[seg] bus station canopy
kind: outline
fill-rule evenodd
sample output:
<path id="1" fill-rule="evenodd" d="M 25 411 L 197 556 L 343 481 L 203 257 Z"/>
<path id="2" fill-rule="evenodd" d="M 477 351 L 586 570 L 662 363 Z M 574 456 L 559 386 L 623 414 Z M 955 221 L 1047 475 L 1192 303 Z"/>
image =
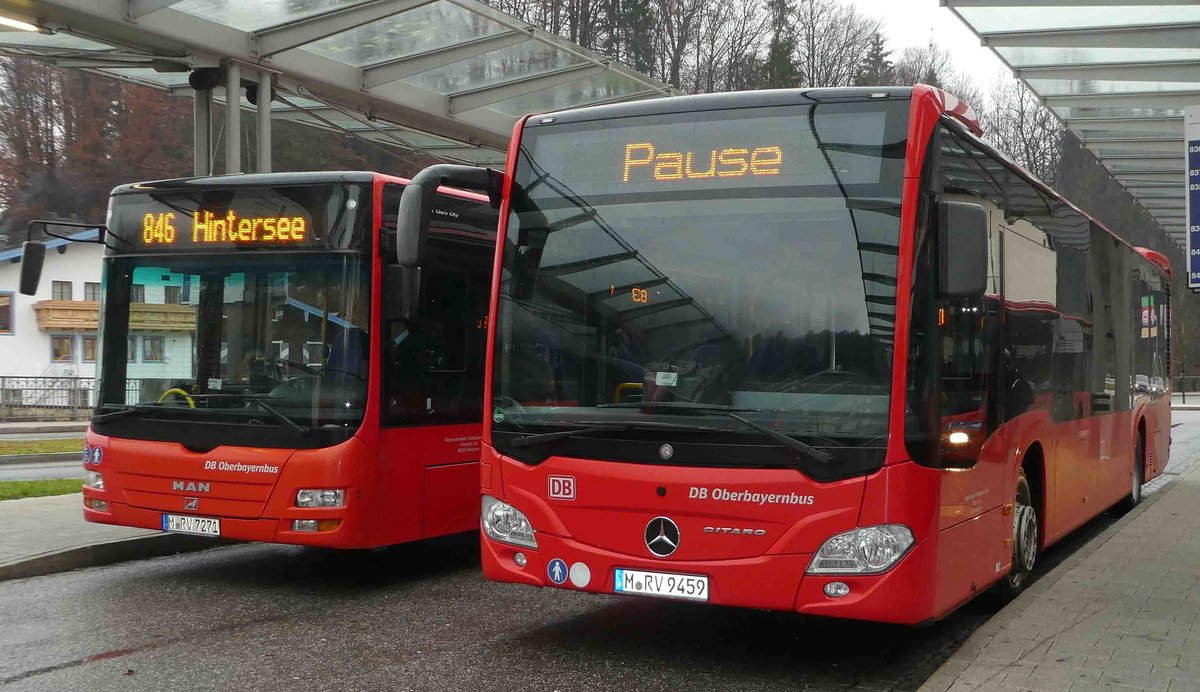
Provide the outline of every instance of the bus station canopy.
<path id="1" fill-rule="evenodd" d="M 0 29 L 0 55 L 34 57 L 62 67 L 84 69 L 152 87 L 190 94 L 189 70 L 231 61 L 240 65 L 242 75 L 256 82 L 256 72 L 271 74 L 277 93 L 271 116 L 352 133 L 391 146 L 420 151 L 446 161 L 501 166 L 515 120 L 527 113 L 669 95 L 670 87 L 564 39 L 473 0 L 0 0 L 0 17 L 36 25 L 40 32 Z M 213 96 L 223 101 L 225 91 L 219 86 Z"/>
<path id="2" fill-rule="evenodd" d="M 1181 247 L 1185 244 L 1185 186 L 1184 107 L 1200 104 L 1200 5 L 1193 0 L 942 0 L 1068 127 Z"/>

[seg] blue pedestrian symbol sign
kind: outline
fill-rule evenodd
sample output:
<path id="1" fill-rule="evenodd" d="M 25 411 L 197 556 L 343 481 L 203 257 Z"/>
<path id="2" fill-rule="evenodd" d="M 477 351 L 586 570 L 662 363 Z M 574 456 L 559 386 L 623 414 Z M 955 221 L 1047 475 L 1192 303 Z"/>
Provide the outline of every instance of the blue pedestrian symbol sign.
<path id="1" fill-rule="evenodd" d="M 549 563 L 547 567 L 548 575 L 551 581 L 558 585 L 562 584 L 566 581 L 568 574 L 568 570 L 565 561 L 559 558 L 554 558 Z"/>

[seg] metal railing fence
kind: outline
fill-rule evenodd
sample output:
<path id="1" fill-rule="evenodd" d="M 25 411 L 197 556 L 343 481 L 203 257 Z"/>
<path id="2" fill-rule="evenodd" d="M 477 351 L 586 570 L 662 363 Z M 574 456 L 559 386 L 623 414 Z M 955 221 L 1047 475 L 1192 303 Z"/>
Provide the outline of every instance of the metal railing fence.
<path id="1" fill-rule="evenodd" d="M 96 382 L 94 378 L 80 377 L 14 377 L 0 376 L 0 422 L 26 421 L 81 420 L 89 418 L 96 403 Z M 131 378 L 126 385 L 127 399 L 137 401 L 142 381 Z"/>

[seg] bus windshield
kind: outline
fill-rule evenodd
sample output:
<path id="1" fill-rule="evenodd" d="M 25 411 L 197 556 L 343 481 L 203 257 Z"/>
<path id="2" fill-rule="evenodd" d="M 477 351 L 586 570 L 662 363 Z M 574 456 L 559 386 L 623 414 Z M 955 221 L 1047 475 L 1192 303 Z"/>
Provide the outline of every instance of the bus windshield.
<path id="1" fill-rule="evenodd" d="M 789 435 L 840 439 L 843 445 L 876 441 L 888 431 L 901 197 L 909 101 L 819 103 L 526 126 L 516 167 L 501 278 L 494 370 L 493 431 L 538 433 L 568 424 L 680 422 L 678 411 L 687 410 L 712 430 L 716 419 L 698 404 L 738 408 L 742 416 Z"/>
<path id="2" fill-rule="evenodd" d="M 366 400 L 368 369 L 369 273 L 366 256 L 347 253 L 286 253 L 255 252 L 232 255 L 122 256 L 107 259 L 103 337 L 100 365 L 100 415 L 135 406 L 169 407 L 172 414 L 243 423 L 251 420 L 278 425 L 266 404 L 300 426 L 355 426 L 361 421 Z"/>

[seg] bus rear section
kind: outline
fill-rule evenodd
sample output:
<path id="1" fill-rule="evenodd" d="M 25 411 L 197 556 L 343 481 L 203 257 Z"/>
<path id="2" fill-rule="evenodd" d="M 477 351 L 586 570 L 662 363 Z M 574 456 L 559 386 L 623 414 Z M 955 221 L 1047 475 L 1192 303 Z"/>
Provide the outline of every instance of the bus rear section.
<path id="1" fill-rule="evenodd" d="M 477 511 L 473 495 L 477 474 L 487 280 L 494 246 L 495 213 L 478 196 L 447 190 L 438 195 L 426 257 L 426 282 L 453 282 L 458 288 L 427 292 L 416 314 L 396 315 L 403 283 L 395 268 L 395 208 L 405 181 L 368 172 L 253 175 L 137 184 L 116 189 L 111 198 L 103 290 L 98 402 L 88 435 L 84 512 L 86 520 L 216 537 L 349 548 L 374 547 L 475 528 Z"/>
<path id="2" fill-rule="evenodd" d="M 969 108 L 936 89 L 790 91 L 713 95 L 587 109 L 525 120 L 515 132 L 493 307 L 481 476 L 483 570 L 489 580 L 909 624 L 937 619 L 990 587 L 1010 595 L 1024 587 L 1042 549 L 1097 512 L 1127 498 L 1165 464 L 1164 431 L 1169 430 L 1165 368 L 1166 329 L 1142 331 L 1141 320 L 1166 320 L 1167 284 L 1152 255 L 1132 250 L 981 142 Z M 1031 303 L 1043 310 L 1041 326 L 1030 326 L 1020 311 Z M 1144 319 L 1141 300 L 1157 305 Z"/>

